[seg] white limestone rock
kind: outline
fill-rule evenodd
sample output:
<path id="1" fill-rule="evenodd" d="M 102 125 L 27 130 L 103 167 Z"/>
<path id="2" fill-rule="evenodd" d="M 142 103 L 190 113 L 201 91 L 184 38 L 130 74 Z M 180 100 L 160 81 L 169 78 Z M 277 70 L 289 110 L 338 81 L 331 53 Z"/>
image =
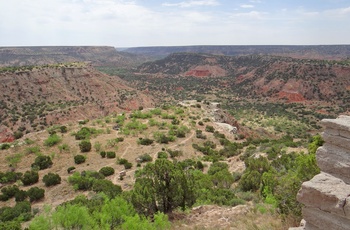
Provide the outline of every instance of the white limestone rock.
<path id="1" fill-rule="evenodd" d="M 317 163 L 321 170 L 322 171 L 332 175 L 341 179 L 346 183 L 350 184 L 350 152 L 343 148 L 330 144 L 325 143 L 322 147 L 321 147 L 317 149 L 316 156 Z"/>
<path id="2" fill-rule="evenodd" d="M 305 218 L 306 222 L 305 230 L 350 230 L 350 220 L 337 215 L 325 212 L 316 208 L 312 208 L 306 207 L 307 208 L 303 208 L 303 217 Z"/>
<path id="3" fill-rule="evenodd" d="M 321 172 L 309 181 L 303 183 L 301 188 L 297 196 L 297 200 L 302 203 L 309 208 L 315 208 L 326 212 L 335 214 L 350 219 L 350 185 L 348 185 L 342 180 L 331 175 Z M 303 216 L 306 221 L 308 222 L 308 219 Z"/>

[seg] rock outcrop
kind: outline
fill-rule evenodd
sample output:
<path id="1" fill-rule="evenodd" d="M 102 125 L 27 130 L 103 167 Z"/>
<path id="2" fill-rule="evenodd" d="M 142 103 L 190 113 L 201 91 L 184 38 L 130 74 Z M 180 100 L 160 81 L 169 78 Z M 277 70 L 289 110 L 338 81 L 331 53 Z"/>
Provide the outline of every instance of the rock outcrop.
<path id="1" fill-rule="evenodd" d="M 303 209 L 303 217 L 306 222 L 305 226 L 291 229 L 296 229 L 315 230 L 324 229 L 341 230 L 350 229 L 350 116 L 340 116 L 336 119 L 325 119 L 320 122 L 325 128 L 323 135 L 325 144 L 317 150 L 316 154 L 317 162 L 322 172 L 309 181 L 303 183 L 297 197 L 298 201 L 305 205 Z"/>

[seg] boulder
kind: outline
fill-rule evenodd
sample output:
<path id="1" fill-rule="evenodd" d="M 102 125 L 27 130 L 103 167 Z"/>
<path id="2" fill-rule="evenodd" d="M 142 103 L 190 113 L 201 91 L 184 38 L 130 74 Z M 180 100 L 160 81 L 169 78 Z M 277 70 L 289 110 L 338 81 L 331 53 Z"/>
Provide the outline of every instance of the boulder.
<path id="1" fill-rule="evenodd" d="M 313 178 L 309 181 L 303 183 L 300 191 L 297 196 L 297 200 L 302 203 L 309 208 L 313 208 L 344 217 L 350 219 L 350 185 L 346 184 L 344 181 L 329 174 L 324 173 L 320 173 Z M 308 220 L 304 215 L 304 219 L 308 222 Z"/>
<path id="2" fill-rule="evenodd" d="M 315 208 L 305 207 L 307 208 L 303 208 L 303 216 L 306 220 L 306 224 L 305 229 L 308 230 L 349 230 L 350 228 L 350 220 L 337 215 L 325 212 L 316 208 Z"/>
<path id="3" fill-rule="evenodd" d="M 326 143 L 321 147 L 317 149 L 316 156 L 317 163 L 321 170 L 322 171 L 326 173 L 330 174 L 341 179 L 346 183 L 350 184 L 350 154 L 344 149 L 340 147 Z"/>

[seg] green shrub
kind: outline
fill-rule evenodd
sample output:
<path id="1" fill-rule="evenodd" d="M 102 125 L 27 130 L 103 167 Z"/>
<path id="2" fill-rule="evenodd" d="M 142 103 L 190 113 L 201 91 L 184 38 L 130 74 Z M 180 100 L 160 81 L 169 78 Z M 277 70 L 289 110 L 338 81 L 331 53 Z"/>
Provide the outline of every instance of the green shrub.
<path id="1" fill-rule="evenodd" d="M 17 202 L 21 202 L 25 200 L 28 196 L 26 191 L 20 190 L 17 192 L 16 191 L 15 197 L 15 201 Z"/>
<path id="2" fill-rule="evenodd" d="M 31 206 L 29 202 L 28 201 L 24 201 L 22 202 L 18 202 L 13 208 L 9 207 L 1 207 L 0 210 L 0 223 L 3 223 L 7 227 L 5 228 L 1 228 L 0 229 L 9 229 L 13 230 L 13 229 L 8 227 L 17 226 L 12 223 L 12 221 L 18 218 L 22 220 L 23 221 L 28 221 L 31 217 Z M 0 228 L 3 225 L 0 224 Z M 9 223 L 9 225 L 6 224 Z M 11 221 L 10 223 L 8 222 Z"/>
<path id="3" fill-rule="evenodd" d="M 13 133 L 15 134 L 14 135 L 15 139 L 21 139 L 19 138 L 23 137 L 23 133 L 21 131 L 17 131 Z"/>
<path id="4" fill-rule="evenodd" d="M 184 153 L 180 150 L 172 150 L 168 149 L 167 151 L 169 154 L 171 158 L 175 158 L 176 157 L 184 155 L 182 154 Z"/>
<path id="5" fill-rule="evenodd" d="M 114 152 L 108 151 L 110 152 L 106 152 L 106 154 L 107 158 L 112 159 L 110 158 L 115 158 L 116 157 L 116 153 Z"/>
<path id="6" fill-rule="evenodd" d="M 33 168 L 37 167 L 41 170 L 46 169 L 52 166 L 53 163 L 52 162 L 51 158 L 49 156 L 45 156 L 41 155 L 41 156 L 36 157 L 35 162 L 30 166 Z"/>
<path id="7" fill-rule="evenodd" d="M 40 147 L 38 146 L 31 146 L 33 147 L 28 147 L 25 149 L 25 153 L 28 154 L 39 154 L 40 152 Z"/>
<path id="8" fill-rule="evenodd" d="M 57 174 L 51 173 L 49 173 L 43 177 L 43 181 L 47 187 L 59 184 L 61 183 L 61 177 Z"/>
<path id="9" fill-rule="evenodd" d="M 77 169 L 73 166 L 72 166 L 68 168 L 67 171 L 69 173 L 71 173 L 73 170 Z"/>
<path id="10" fill-rule="evenodd" d="M 203 170 L 204 168 L 204 166 L 202 162 L 201 161 L 197 161 L 196 164 L 196 168 L 200 170 Z"/>
<path id="11" fill-rule="evenodd" d="M 9 143 L 4 143 L 0 145 L 0 149 L 3 150 L 9 149 L 11 146 Z"/>
<path id="12" fill-rule="evenodd" d="M 68 144 L 63 144 L 59 146 L 58 146 L 60 153 L 63 151 L 68 152 L 69 150 L 70 149 Z"/>
<path id="13" fill-rule="evenodd" d="M 167 159 L 168 158 L 168 154 L 166 152 L 162 151 L 160 152 L 158 152 L 157 157 L 157 158 L 161 159 L 159 158 Z"/>
<path id="14" fill-rule="evenodd" d="M 20 230 L 22 229 L 21 224 L 19 221 L 8 221 L 4 222 L 0 222 L 0 229 L 3 230 Z"/>
<path id="15" fill-rule="evenodd" d="M 34 184 L 38 182 L 39 178 L 39 176 L 38 172 L 34 171 L 26 171 L 21 179 L 22 182 L 25 186 Z"/>
<path id="16" fill-rule="evenodd" d="M 77 164 L 81 164 L 85 162 L 86 160 L 85 156 L 81 155 L 77 155 L 75 156 L 74 157 L 74 162 Z"/>
<path id="17" fill-rule="evenodd" d="M 44 198 L 45 194 L 45 190 L 43 189 L 41 189 L 37 187 L 34 187 L 30 188 L 27 192 L 27 194 L 29 198 L 30 202 L 38 201 L 39 200 L 43 198 Z"/>
<path id="18" fill-rule="evenodd" d="M 53 134 L 49 136 L 48 139 L 45 140 L 44 143 L 45 146 L 51 147 L 57 144 L 61 141 L 61 139 L 57 134 Z"/>
<path id="19" fill-rule="evenodd" d="M 66 133 L 68 131 L 66 126 L 61 126 L 60 129 L 61 133 Z"/>
<path id="20" fill-rule="evenodd" d="M 97 193 L 103 192 L 105 194 L 110 198 L 113 198 L 122 193 L 122 188 L 118 185 L 113 184 L 111 181 L 102 179 L 97 179 L 99 180 L 94 180 L 92 186 L 92 190 Z"/>
<path id="21" fill-rule="evenodd" d="M 119 160 L 117 161 L 119 165 L 123 165 L 128 162 L 128 160 L 124 158 L 119 158 L 121 159 L 117 159 Z"/>
<path id="22" fill-rule="evenodd" d="M 90 151 L 92 146 L 90 141 L 86 140 L 82 140 L 79 144 L 79 149 L 80 147 L 81 152 L 88 152 Z"/>
<path id="23" fill-rule="evenodd" d="M 206 131 L 209 132 L 214 133 L 215 129 L 213 126 L 211 126 L 207 125 L 205 128 Z"/>
<path id="24" fill-rule="evenodd" d="M 10 171 L 9 171 L 5 173 L 0 172 L 0 183 L 11 183 L 16 182 L 16 181 L 21 179 L 23 175 L 22 173 L 18 173 Z"/>
<path id="25" fill-rule="evenodd" d="M 115 172 L 115 170 L 111 167 L 106 166 L 106 167 L 101 168 L 99 171 L 99 173 L 103 174 L 105 176 L 109 176 L 114 174 Z"/>
<path id="26" fill-rule="evenodd" d="M 243 191 L 257 191 L 260 187 L 261 179 L 261 175 L 258 171 L 252 170 L 254 171 L 246 171 L 242 176 L 239 182 L 239 185 Z"/>
<path id="27" fill-rule="evenodd" d="M 5 201 L 14 197 L 16 193 L 20 191 L 18 187 L 19 186 L 14 185 L 12 186 L 5 187 L 1 189 L 2 194 L 0 198 L 0 200 Z"/>
<path id="28" fill-rule="evenodd" d="M 151 162 L 152 161 L 152 157 L 148 154 L 144 154 L 139 157 L 138 158 L 140 159 L 141 163 L 146 162 Z"/>
<path id="29" fill-rule="evenodd" d="M 146 138 L 141 138 L 138 140 L 138 144 L 145 145 L 149 145 L 153 144 L 154 140 Z"/>
<path id="30" fill-rule="evenodd" d="M 124 165 L 125 170 L 126 169 L 128 169 L 132 168 L 132 163 L 128 162 L 127 161 Z"/>
<path id="31" fill-rule="evenodd" d="M 106 152 L 105 151 L 101 151 L 100 154 L 102 158 L 105 158 L 106 156 Z"/>

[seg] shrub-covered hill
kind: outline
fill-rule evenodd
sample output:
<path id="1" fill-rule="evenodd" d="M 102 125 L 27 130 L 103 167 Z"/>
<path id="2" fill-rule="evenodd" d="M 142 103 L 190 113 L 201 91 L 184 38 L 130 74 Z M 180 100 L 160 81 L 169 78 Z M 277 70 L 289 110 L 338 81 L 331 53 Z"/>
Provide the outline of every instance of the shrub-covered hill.
<path id="1" fill-rule="evenodd" d="M 319 101 L 323 101 L 335 103 L 339 105 L 342 104 L 348 109 L 350 96 L 349 92 L 350 82 L 348 77 L 350 73 L 350 64 L 348 60 L 339 61 L 327 60 L 298 59 L 285 57 L 256 55 L 240 56 L 237 57 L 194 53 L 176 53 L 168 56 L 163 59 L 152 62 L 144 63 L 138 67 L 138 72 L 147 75 L 142 78 L 131 78 L 143 83 L 139 86 L 152 91 L 155 91 L 153 81 L 157 81 L 158 88 L 173 87 L 169 92 L 182 90 L 188 92 L 191 90 L 201 93 L 208 92 L 214 93 L 219 91 L 236 96 L 245 97 L 256 99 L 283 100 L 290 102 Z M 163 84 L 167 81 L 174 84 Z M 129 80 L 130 76 L 125 78 Z"/>
<path id="2" fill-rule="evenodd" d="M 192 228 L 204 226 L 206 220 L 184 223 L 195 209 L 191 208 L 209 204 L 220 206 L 219 210 L 227 208 L 231 210 L 238 205 L 242 205 L 237 214 L 246 216 L 248 212 L 256 212 L 256 218 L 248 218 L 246 225 L 237 226 L 235 221 L 227 221 L 220 226 L 224 228 L 236 226 L 238 230 L 254 225 L 264 226 L 270 229 L 281 229 L 300 219 L 300 206 L 295 199 L 296 193 L 302 182 L 318 172 L 314 157 L 314 148 L 323 143 L 318 137 L 312 138 L 305 134 L 311 126 L 300 127 L 305 131 L 291 129 L 295 125 L 301 125 L 300 121 L 283 126 L 289 128 L 288 133 L 281 130 L 273 130 L 274 122 L 283 119 L 283 115 L 272 117 L 263 117 L 258 121 L 246 116 L 248 126 L 241 123 L 236 132 L 230 132 L 226 125 L 216 121 L 219 110 L 209 103 L 192 101 L 180 106 L 164 106 L 160 108 L 141 109 L 122 114 L 114 113 L 108 116 L 93 120 L 67 123 L 53 126 L 41 132 L 28 134 L 12 144 L 2 144 L 0 152 L 0 178 L 2 185 L 0 197 L 0 225 L 2 229 L 20 229 L 20 223 L 32 230 L 44 225 L 46 229 L 64 228 L 105 229 L 146 229 Z M 216 226 L 214 221 L 206 227 Z M 288 221 L 283 223 L 280 214 Z M 226 217 L 221 213 L 217 219 Z M 253 123 L 261 126 L 254 128 Z"/>
<path id="3" fill-rule="evenodd" d="M 6 133 L 0 136 L 0 141 L 4 139 L 8 130 L 10 135 L 14 133 L 21 134 L 29 132 L 43 130 L 49 125 L 75 120 L 81 120 L 95 118 L 109 113 L 116 110 L 118 111 L 136 109 L 140 106 L 148 107 L 153 105 L 154 101 L 151 97 L 127 86 L 124 81 L 117 77 L 113 77 L 103 74 L 87 64 L 83 63 L 71 63 L 67 64 L 61 64 L 38 66 L 16 67 L 8 67 L 0 68 L 0 133 Z"/>

